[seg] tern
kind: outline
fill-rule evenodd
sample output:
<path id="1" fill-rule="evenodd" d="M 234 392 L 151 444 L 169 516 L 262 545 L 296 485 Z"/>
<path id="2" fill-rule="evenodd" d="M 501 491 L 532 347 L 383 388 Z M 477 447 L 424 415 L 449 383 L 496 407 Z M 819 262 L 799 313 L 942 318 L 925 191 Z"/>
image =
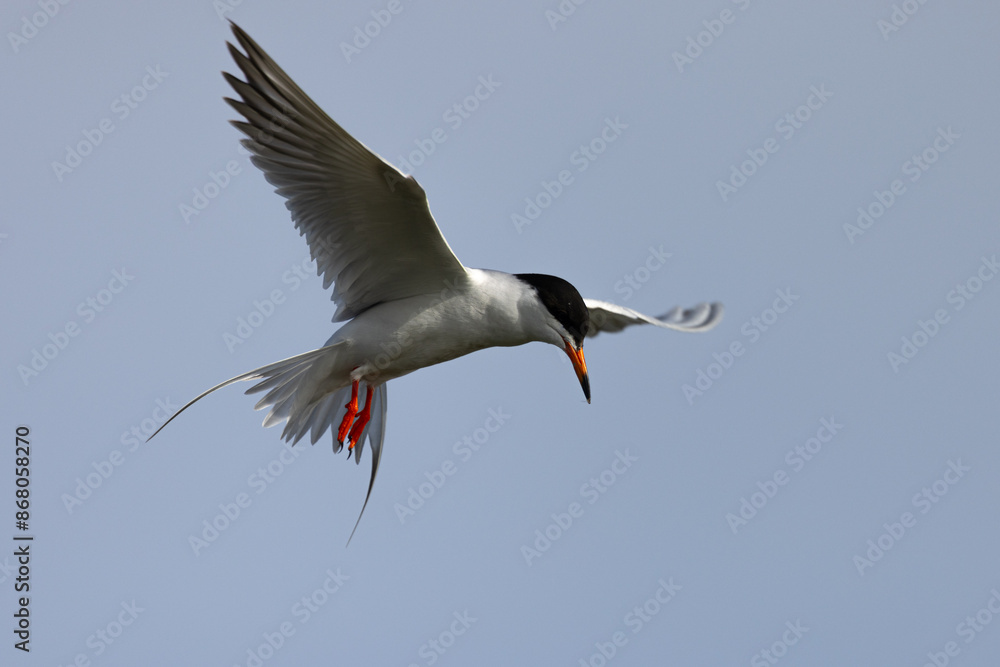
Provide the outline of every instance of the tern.
<path id="1" fill-rule="evenodd" d="M 254 163 L 283 198 L 298 231 L 305 237 L 325 290 L 332 285 L 333 322 L 346 322 L 318 349 L 249 371 L 212 387 L 179 409 L 150 439 L 191 405 L 213 392 L 239 381 L 258 380 L 246 394 L 266 392 L 254 409 L 271 408 L 263 422 L 265 428 L 285 421 L 282 438 L 293 445 L 308 434 L 313 445 L 330 429 L 335 453 L 346 444 L 359 464 L 366 439 L 371 445 L 372 470 L 367 495 L 351 536 L 355 533 L 372 492 L 383 448 L 387 407 L 387 381 L 491 346 L 516 346 L 536 341 L 558 346 L 568 355 L 588 403 L 592 398 L 583 347 L 584 339 L 641 323 L 686 332 L 707 331 L 721 320 L 722 306 L 707 302 L 688 309 L 678 307 L 657 318 L 605 301 L 584 299 L 566 279 L 540 274 L 513 274 L 465 267 L 453 253 L 431 214 L 425 192 L 413 177 L 404 175 L 342 129 L 279 66 L 247 33 L 233 23 L 231 29 L 243 52 L 227 41 L 227 47 L 246 80 L 222 72 L 241 100 L 224 98 L 245 120 L 229 121 L 247 137 L 241 141 Z"/>

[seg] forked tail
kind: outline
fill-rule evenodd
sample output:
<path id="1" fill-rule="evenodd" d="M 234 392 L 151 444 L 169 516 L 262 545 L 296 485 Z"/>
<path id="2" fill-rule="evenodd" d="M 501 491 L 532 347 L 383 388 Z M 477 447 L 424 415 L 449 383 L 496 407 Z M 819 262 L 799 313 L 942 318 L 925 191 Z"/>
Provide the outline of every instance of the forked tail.
<path id="1" fill-rule="evenodd" d="M 336 431 L 332 426 L 340 423 L 347 411 L 346 405 L 351 393 L 349 379 L 347 386 L 315 399 L 314 395 L 321 384 L 328 379 L 340 342 L 258 368 L 225 381 L 207 390 L 183 406 L 149 437 L 148 442 L 190 406 L 213 392 L 240 381 L 263 380 L 244 392 L 248 394 L 267 392 L 255 406 L 256 410 L 271 408 L 263 423 L 266 428 L 286 420 L 281 438 L 294 444 L 309 432 L 312 445 L 316 443 L 326 430 L 331 429 L 334 452 L 341 452 L 343 444 L 336 439 Z M 385 431 L 387 408 L 387 391 L 384 383 L 373 388 L 371 417 L 354 448 L 355 461 L 359 464 L 365 440 L 369 441 L 372 453 L 372 471 L 368 491 L 359 517 L 348 541 L 353 537 L 369 500 L 380 462 Z"/>

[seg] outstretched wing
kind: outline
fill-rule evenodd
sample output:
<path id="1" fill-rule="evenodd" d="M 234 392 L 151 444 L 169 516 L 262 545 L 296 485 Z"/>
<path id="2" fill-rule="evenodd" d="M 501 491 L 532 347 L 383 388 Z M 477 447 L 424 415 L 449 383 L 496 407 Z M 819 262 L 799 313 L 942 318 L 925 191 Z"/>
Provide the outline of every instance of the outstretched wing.
<path id="1" fill-rule="evenodd" d="M 412 177 L 405 176 L 356 140 L 320 109 L 268 55 L 236 24 L 231 29 L 246 55 L 229 43 L 229 51 L 246 78 L 245 82 L 227 73 L 222 74 L 243 100 L 225 100 L 247 120 L 231 122 L 248 137 L 241 142 L 252 154 L 252 160 L 285 201 L 297 229 L 305 236 L 326 288 L 333 284 L 332 299 L 338 305 L 332 321 L 348 320 L 376 303 L 436 292 L 466 284 L 468 274 L 445 240 L 431 214 L 424 191 Z"/>
<path id="2" fill-rule="evenodd" d="M 587 335 L 591 338 L 602 332 L 618 332 L 629 326 L 639 324 L 651 324 L 659 327 L 688 332 L 700 332 L 709 330 L 721 321 L 724 307 L 718 303 L 703 303 L 687 309 L 677 307 L 656 318 L 645 315 L 634 310 L 608 302 L 592 299 L 583 299 L 590 313 L 590 328 Z"/>

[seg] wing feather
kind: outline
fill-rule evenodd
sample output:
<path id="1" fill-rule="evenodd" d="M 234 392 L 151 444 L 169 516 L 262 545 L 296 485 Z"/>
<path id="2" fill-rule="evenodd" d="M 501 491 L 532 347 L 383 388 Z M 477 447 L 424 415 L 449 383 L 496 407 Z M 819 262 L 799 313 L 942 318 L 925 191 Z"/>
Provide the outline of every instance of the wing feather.
<path id="1" fill-rule="evenodd" d="M 246 81 L 224 72 L 224 76 L 241 100 L 225 99 L 245 120 L 231 121 L 246 137 L 242 142 L 252 155 L 251 159 L 285 200 L 297 229 L 305 236 L 325 289 L 333 285 L 331 297 L 337 306 L 333 321 L 344 321 L 381 302 L 437 292 L 468 281 L 467 271 L 451 250 L 431 214 L 424 191 L 413 178 L 404 175 L 352 137 L 334 121 L 240 28 L 232 23 L 232 30 L 242 51 L 229 43 L 229 50 Z"/>
<path id="2" fill-rule="evenodd" d="M 587 337 L 592 337 L 602 332 L 618 332 L 631 325 L 648 324 L 684 332 L 701 332 L 709 330 L 721 321 L 724 309 L 720 303 L 702 303 L 687 309 L 677 307 L 656 318 L 645 315 L 632 309 L 608 302 L 592 299 L 583 299 L 589 311 L 591 324 Z"/>

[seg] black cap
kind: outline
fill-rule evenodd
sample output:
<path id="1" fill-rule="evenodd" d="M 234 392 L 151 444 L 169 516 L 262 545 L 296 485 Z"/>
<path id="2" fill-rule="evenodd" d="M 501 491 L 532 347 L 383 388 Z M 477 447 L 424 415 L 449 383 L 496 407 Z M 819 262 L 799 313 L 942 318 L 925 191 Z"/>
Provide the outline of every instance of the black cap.
<path id="1" fill-rule="evenodd" d="M 589 311 L 577 289 L 564 279 L 550 275 L 540 274 L 513 274 L 520 280 L 533 287 L 542 303 L 557 321 L 563 326 L 573 339 L 574 344 L 578 348 L 582 347 L 583 341 L 590 327 Z"/>

